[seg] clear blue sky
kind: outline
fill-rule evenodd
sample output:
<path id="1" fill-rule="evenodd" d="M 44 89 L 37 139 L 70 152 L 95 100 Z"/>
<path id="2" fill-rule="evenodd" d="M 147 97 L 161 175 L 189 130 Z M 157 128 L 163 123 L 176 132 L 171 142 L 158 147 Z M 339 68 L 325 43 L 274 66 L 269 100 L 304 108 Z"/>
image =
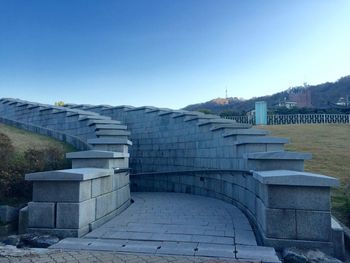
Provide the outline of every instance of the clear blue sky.
<path id="1" fill-rule="evenodd" d="M 39 0 L 0 0 L 0 97 L 12 97 L 47 103 L 62 100 L 66 102 L 119 105 L 124 104 L 137 106 L 146 105 L 175 108 L 180 108 L 190 104 L 225 96 L 225 88 L 229 89 L 227 95 L 247 98 L 274 93 L 304 83 L 315 84 L 335 80 L 350 73 L 350 0 L 288 0 L 284 1 L 206 0 Z"/>

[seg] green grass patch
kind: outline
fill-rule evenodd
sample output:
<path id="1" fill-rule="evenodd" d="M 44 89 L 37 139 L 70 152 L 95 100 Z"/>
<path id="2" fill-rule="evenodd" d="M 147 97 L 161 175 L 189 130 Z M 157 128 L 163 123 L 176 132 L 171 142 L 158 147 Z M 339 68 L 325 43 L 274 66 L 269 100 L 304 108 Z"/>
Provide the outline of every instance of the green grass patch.
<path id="1" fill-rule="evenodd" d="M 271 131 L 271 136 L 290 138 L 290 144 L 286 145 L 285 149 L 291 151 L 308 152 L 313 154 L 313 159 L 305 162 L 305 170 L 311 172 L 318 173 L 338 178 L 341 185 L 338 189 L 332 189 L 332 213 L 347 226 L 350 226 L 350 139 L 350 125 L 280 125 L 276 126 L 260 126 L 259 128 L 265 129 Z"/>

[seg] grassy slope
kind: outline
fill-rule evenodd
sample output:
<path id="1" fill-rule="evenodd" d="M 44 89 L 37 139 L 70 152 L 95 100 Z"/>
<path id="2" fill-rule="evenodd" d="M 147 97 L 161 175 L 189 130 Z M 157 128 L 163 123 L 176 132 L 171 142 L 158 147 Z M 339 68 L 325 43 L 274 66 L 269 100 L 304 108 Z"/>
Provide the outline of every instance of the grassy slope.
<path id="1" fill-rule="evenodd" d="M 313 159 L 305 162 L 305 170 L 335 177 L 340 179 L 341 187 L 332 191 L 332 199 L 333 213 L 342 221 L 350 227 L 350 195 L 349 191 L 350 181 L 350 125 L 282 125 L 278 126 L 265 126 L 259 127 L 271 131 L 271 136 L 285 137 L 290 138 L 291 143 L 286 146 L 286 150 L 294 151 L 309 152 L 313 154 Z"/>
<path id="2" fill-rule="evenodd" d="M 17 153 L 21 154 L 30 148 L 39 150 L 51 147 L 57 148 L 62 150 L 65 152 L 75 151 L 73 147 L 67 144 L 61 142 L 49 137 L 37 134 L 16 128 L 6 125 L 0 123 L 0 133 L 6 134 L 10 138 L 13 145 Z"/>
<path id="3" fill-rule="evenodd" d="M 29 149 L 42 150 L 50 148 L 54 148 L 58 149 L 64 153 L 67 152 L 76 151 L 75 148 L 70 145 L 61 142 L 49 137 L 40 135 L 30 132 L 9 126 L 0 123 L 0 133 L 6 134 L 10 139 L 14 147 L 15 153 L 16 158 L 23 158 L 25 151 Z M 14 198 L 8 198 L 0 200 L 0 204 L 7 204 L 17 206 L 15 205 L 29 201 L 22 198 L 24 197 L 18 197 L 18 199 Z M 16 162 L 15 158 L 12 162 Z"/>

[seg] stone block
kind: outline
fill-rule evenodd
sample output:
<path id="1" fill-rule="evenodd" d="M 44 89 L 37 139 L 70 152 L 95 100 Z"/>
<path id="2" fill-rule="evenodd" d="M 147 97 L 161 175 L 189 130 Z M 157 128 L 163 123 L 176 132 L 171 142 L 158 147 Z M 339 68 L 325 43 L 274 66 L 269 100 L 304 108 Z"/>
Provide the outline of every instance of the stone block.
<path id="1" fill-rule="evenodd" d="M 268 197 L 267 201 L 266 206 L 270 208 L 289 209 L 317 210 L 330 211 L 330 188 L 328 187 L 289 186 L 273 185 L 268 185 Z"/>
<path id="2" fill-rule="evenodd" d="M 297 222 L 299 223 L 296 218 L 296 214 L 295 210 L 281 209 L 273 209 L 265 208 L 265 210 L 263 205 L 262 209 L 264 209 L 266 218 L 261 220 L 264 224 L 262 226 L 265 233 L 266 237 L 270 238 L 289 239 L 296 239 L 297 237 L 296 228 L 297 230 Z M 264 213 L 262 210 L 262 216 Z"/>
<path id="3" fill-rule="evenodd" d="M 344 230 L 338 222 L 333 218 L 331 219 L 332 235 L 332 241 L 334 248 L 334 256 L 339 259 L 341 260 L 345 260 L 345 247 L 344 234 Z"/>
<path id="4" fill-rule="evenodd" d="M 114 191 L 97 197 L 96 200 L 96 219 L 98 219 L 104 216 L 113 211 L 113 206 L 115 205 L 116 201 L 117 200 L 114 200 L 116 191 Z"/>
<path id="5" fill-rule="evenodd" d="M 297 228 L 297 238 L 304 240 L 327 241 L 331 241 L 331 217 L 330 212 L 318 211 L 300 211 L 296 211 Z"/>
<path id="6" fill-rule="evenodd" d="M 43 202 L 29 202 L 28 205 L 28 227 L 33 228 L 54 228 L 55 226 L 55 203 Z"/>
<path id="7" fill-rule="evenodd" d="M 107 169 L 120 168 L 128 168 L 128 158 L 108 159 L 104 159 L 101 158 L 97 159 L 73 159 L 72 162 L 72 168 L 76 168 L 91 167 Z"/>
<path id="8" fill-rule="evenodd" d="M 90 180 L 101 177 L 110 175 L 114 171 L 109 169 L 91 168 L 79 168 L 75 169 L 70 169 L 60 170 L 41 172 L 26 174 L 25 179 L 29 181 L 81 181 Z"/>
<path id="9" fill-rule="evenodd" d="M 87 200 L 91 198 L 91 180 L 86 181 L 34 181 L 33 186 L 33 201 L 38 202 L 36 201 L 43 202 L 81 202 Z"/>
<path id="10" fill-rule="evenodd" d="M 250 170 L 262 171 L 277 170 L 284 169 L 296 171 L 303 171 L 304 169 L 304 160 L 277 160 L 279 159 L 274 160 L 270 160 L 266 159 L 262 160 L 250 159 L 252 160 L 247 160 L 247 168 Z"/>
<path id="11" fill-rule="evenodd" d="M 110 175 L 110 176 L 99 178 L 92 180 L 91 185 L 92 183 L 91 192 L 91 196 L 94 197 L 107 193 L 112 191 L 113 183 L 113 179 L 114 175 Z"/>
<path id="12" fill-rule="evenodd" d="M 95 220 L 95 199 L 91 199 L 83 202 L 77 203 L 57 203 L 57 218 L 56 227 L 64 229 L 78 229 L 83 227 L 87 225 Z"/>
<path id="13" fill-rule="evenodd" d="M 70 237 L 81 237 L 85 235 L 89 232 L 89 226 L 85 226 L 79 229 L 68 229 L 48 228 L 28 228 L 28 233 L 36 233 L 53 235 L 63 239 L 63 238 Z"/>
<path id="14" fill-rule="evenodd" d="M 19 213 L 18 228 L 18 234 L 23 234 L 27 232 L 28 224 L 28 206 L 27 206 L 23 208 L 22 208 Z"/>
<path id="15" fill-rule="evenodd" d="M 302 186 L 310 186 L 315 187 L 319 186 L 324 187 L 335 187 L 339 186 L 339 180 L 328 176 L 317 174 L 305 172 L 300 172 L 289 170 L 274 170 L 272 171 L 254 171 L 253 176 L 256 179 L 261 183 L 265 184 L 274 185 L 279 185 Z"/>

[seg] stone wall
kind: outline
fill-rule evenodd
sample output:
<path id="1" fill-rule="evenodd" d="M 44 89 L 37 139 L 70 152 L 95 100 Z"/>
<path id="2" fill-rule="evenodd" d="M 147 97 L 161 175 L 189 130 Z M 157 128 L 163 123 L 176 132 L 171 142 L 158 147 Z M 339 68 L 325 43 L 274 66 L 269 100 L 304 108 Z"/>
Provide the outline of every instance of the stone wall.
<path id="1" fill-rule="evenodd" d="M 90 168 L 78 168 L 64 170 L 43 172 L 26 175 L 26 180 L 33 181 L 33 201 L 28 204 L 28 231 L 53 234 L 60 237 L 66 237 L 71 236 L 80 237 L 104 223 L 128 207 L 130 202 L 129 179 L 129 172 L 121 170 L 115 173 L 112 169 Z"/>
<path id="2" fill-rule="evenodd" d="M 74 136 L 87 143 L 93 150 L 67 154 L 67 158 L 72 158 L 73 169 L 111 169 L 115 170 L 128 168 L 129 155 L 127 150 L 130 145 L 130 164 L 132 171 L 131 182 L 133 191 L 170 191 L 204 195 L 221 199 L 238 206 L 250 219 L 262 244 L 279 248 L 287 246 L 317 247 L 330 252 L 343 251 L 342 233 L 341 228 L 333 227 L 330 209 L 330 188 L 338 184 L 337 179 L 303 172 L 304 160 L 312 158 L 310 154 L 284 151 L 284 145 L 289 139 L 270 137 L 266 131 L 215 116 L 196 112 L 180 111 L 150 107 L 110 106 L 68 105 L 64 108 L 32 103 L 10 99 L 1 99 L 0 104 L 0 112 L 4 118 L 19 122 L 28 123 Z M 58 215 L 60 204 L 66 202 L 57 198 L 56 201 L 34 200 L 29 209 L 37 203 L 38 209 L 32 209 L 32 213 L 39 210 L 42 203 L 50 203 L 52 213 Z M 95 221 L 99 220 L 95 215 L 94 221 L 85 222 L 75 221 L 75 235 L 80 235 L 93 227 Z M 86 200 L 74 200 L 75 214 L 83 207 L 91 209 L 91 205 L 83 206 L 82 202 L 88 201 L 97 205 L 97 197 L 91 196 Z M 58 217 L 51 221 L 51 229 L 61 228 Z M 46 188 L 48 176 L 35 191 Z M 117 195 L 111 189 L 99 195 Z M 106 197 L 102 203 L 107 205 L 110 200 Z M 131 133 L 126 128 L 120 121 L 126 124 Z M 133 145 L 128 139 L 130 135 Z M 37 228 L 34 223 L 31 228 Z"/>
<path id="3" fill-rule="evenodd" d="M 338 185 L 338 181 L 330 177 L 302 172 L 282 170 L 255 172 L 227 170 L 200 170 L 195 171 L 188 171 L 161 173 L 145 173 L 131 175 L 131 191 L 142 191 L 176 192 L 207 196 L 219 199 L 235 205 L 246 214 L 255 230 L 258 243 L 265 246 L 272 246 L 278 249 L 289 247 L 319 248 L 340 258 L 344 255 L 343 238 L 338 228 L 333 228 L 330 210 L 330 188 Z"/>
<path id="4" fill-rule="evenodd" d="M 80 237 L 113 217 L 125 209 L 130 203 L 129 169 L 129 157 L 128 148 L 132 144 L 128 137 L 130 133 L 120 121 L 113 120 L 109 117 L 102 116 L 97 113 L 24 101 L 16 99 L 0 99 L 0 122 L 52 137 L 71 144 L 81 151 L 69 153 L 65 157 L 72 160 L 72 169 L 36 173 L 26 175 L 26 180 L 33 182 L 33 201 L 20 213 L 21 231 L 40 232 L 52 234 L 62 237 L 73 236 Z"/>
<path id="5" fill-rule="evenodd" d="M 122 121 L 130 128 L 133 145 L 130 150 L 131 156 L 130 165 L 134 173 L 146 172 L 175 171 L 194 169 L 226 169 L 259 170 L 287 169 L 292 170 L 303 171 L 305 159 L 311 159 L 311 154 L 291 152 L 284 152 L 284 144 L 288 143 L 288 139 L 272 137 L 268 136 L 268 132 L 260 129 L 253 128 L 249 125 L 235 123 L 231 120 L 222 119 L 214 115 L 206 115 L 198 112 L 180 111 L 150 107 L 142 107 L 136 108 L 128 106 L 113 107 L 109 106 L 66 105 L 70 108 L 91 111 Z"/>
<path id="6" fill-rule="evenodd" d="M 124 139 L 125 144 L 131 144 L 127 141 L 129 133 L 126 126 L 122 125 L 120 121 L 113 120 L 109 117 L 99 115 L 97 113 L 68 108 L 36 103 L 15 99 L 6 99 L 4 98 L 0 100 L 0 112 L 1 120 L 5 123 L 53 137 L 60 140 L 70 143 L 78 149 L 84 150 L 91 147 L 88 142 L 89 139 L 104 138 L 106 133 L 116 133 L 107 137 L 111 139 Z"/>

